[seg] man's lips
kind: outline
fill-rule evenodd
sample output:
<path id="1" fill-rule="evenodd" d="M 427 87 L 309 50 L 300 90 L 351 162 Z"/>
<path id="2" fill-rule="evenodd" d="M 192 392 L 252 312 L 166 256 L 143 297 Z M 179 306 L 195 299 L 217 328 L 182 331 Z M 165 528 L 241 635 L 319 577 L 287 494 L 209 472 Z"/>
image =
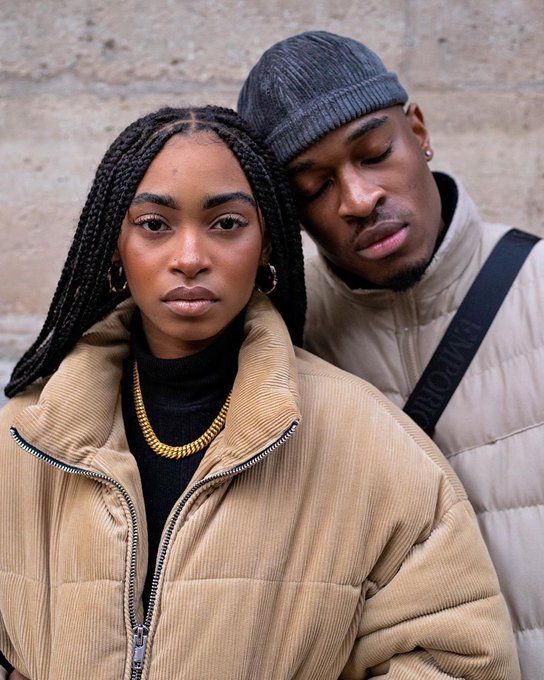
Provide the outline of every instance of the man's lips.
<path id="1" fill-rule="evenodd" d="M 397 221 L 382 221 L 372 227 L 363 230 L 355 241 L 355 249 L 358 255 L 365 259 L 376 260 L 391 255 L 403 246 L 408 234 L 408 223 Z"/>
<path id="2" fill-rule="evenodd" d="M 371 227 L 365 228 L 360 233 L 355 243 L 356 247 L 356 250 L 362 250 L 387 237 L 401 230 L 406 224 L 405 222 L 395 221 L 382 221 Z"/>
<path id="3" fill-rule="evenodd" d="M 201 300 L 214 301 L 218 299 L 217 295 L 208 289 L 200 286 L 190 287 L 180 286 L 168 292 L 163 299 L 164 302 L 177 301 L 197 301 Z"/>

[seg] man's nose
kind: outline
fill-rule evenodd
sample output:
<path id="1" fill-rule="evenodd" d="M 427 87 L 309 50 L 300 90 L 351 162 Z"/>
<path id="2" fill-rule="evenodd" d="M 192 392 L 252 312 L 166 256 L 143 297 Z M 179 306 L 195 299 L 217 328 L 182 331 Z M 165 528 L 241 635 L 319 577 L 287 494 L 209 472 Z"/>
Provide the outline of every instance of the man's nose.
<path id="1" fill-rule="evenodd" d="M 339 178 L 340 190 L 340 200 L 338 210 L 339 217 L 345 218 L 356 217 L 354 218 L 369 217 L 385 195 L 385 191 L 371 176 L 367 176 L 364 170 L 352 168 L 343 172 Z"/>
<path id="2" fill-rule="evenodd" d="M 210 267 L 210 256 L 206 236 L 198 226 L 187 226 L 179 229 L 172 244 L 172 252 L 170 257 L 171 269 L 182 273 L 189 278 L 193 278 Z"/>

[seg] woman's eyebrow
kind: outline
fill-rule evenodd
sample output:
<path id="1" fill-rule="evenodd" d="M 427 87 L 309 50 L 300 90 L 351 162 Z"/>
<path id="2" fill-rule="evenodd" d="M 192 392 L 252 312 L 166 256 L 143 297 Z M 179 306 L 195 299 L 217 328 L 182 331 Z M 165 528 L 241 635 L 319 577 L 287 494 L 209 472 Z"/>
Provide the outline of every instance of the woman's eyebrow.
<path id="1" fill-rule="evenodd" d="M 252 196 L 244 192 L 231 192 L 214 195 L 205 196 L 202 202 L 203 209 L 210 209 L 231 201 L 242 201 L 247 203 L 256 209 L 256 202 Z"/>
<path id="2" fill-rule="evenodd" d="M 132 201 L 131 205 L 136 205 L 144 203 L 152 203 L 174 209 L 179 209 L 179 205 L 171 195 L 165 194 L 159 194 L 143 192 L 135 196 Z"/>

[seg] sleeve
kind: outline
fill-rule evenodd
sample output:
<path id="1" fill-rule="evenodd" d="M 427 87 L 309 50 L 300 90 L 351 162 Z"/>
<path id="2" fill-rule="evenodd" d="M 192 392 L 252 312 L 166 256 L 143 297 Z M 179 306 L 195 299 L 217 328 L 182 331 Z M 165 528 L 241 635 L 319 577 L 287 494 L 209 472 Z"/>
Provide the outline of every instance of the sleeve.
<path id="1" fill-rule="evenodd" d="M 0 680 L 7 680 L 10 674 L 14 669 L 14 668 L 9 662 L 4 655 L 1 650 L 2 647 L 5 643 L 6 637 L 5 628 L 1 613 L 0 614 Z"/>
<path id="2" fill-rule="evenodd" d="M 0 680 L 5 680 L 8 678 L 10 673 L 14 670 L 13 666 L 9 663 L 0 650 Z"/>
<path id="3" fill-rule="evenodd" d="M 462 499 L 452 505 L 436 523 L 426 538 L 411 547 L 394 576 L 384 586 L 375 585 L 365 592 L 360 603 L 361 614 L 358 632 L 349 660 L 340 677 L 345 680 L 357 680 L 377 676 L 389 680 L 450 680 L 454 679 L 487 680 L 518 680 L 520 675 L 514 640 L 507 608 L 499 589 L 496 576 L 469 502 Z"/>

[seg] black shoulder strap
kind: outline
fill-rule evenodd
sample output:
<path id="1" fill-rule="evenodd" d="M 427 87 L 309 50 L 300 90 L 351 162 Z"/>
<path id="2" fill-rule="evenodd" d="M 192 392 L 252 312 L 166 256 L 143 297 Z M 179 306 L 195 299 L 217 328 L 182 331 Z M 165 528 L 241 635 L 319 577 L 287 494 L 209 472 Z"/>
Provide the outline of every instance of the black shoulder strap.
<path id="1" fill-rule="evenodd" d="M 403 409 L 426 433 L 432 436 L 435 426 L 469 366 L 520 269 L 539 237 L 512 228 L 499 240 L 475 279 Z"/>

